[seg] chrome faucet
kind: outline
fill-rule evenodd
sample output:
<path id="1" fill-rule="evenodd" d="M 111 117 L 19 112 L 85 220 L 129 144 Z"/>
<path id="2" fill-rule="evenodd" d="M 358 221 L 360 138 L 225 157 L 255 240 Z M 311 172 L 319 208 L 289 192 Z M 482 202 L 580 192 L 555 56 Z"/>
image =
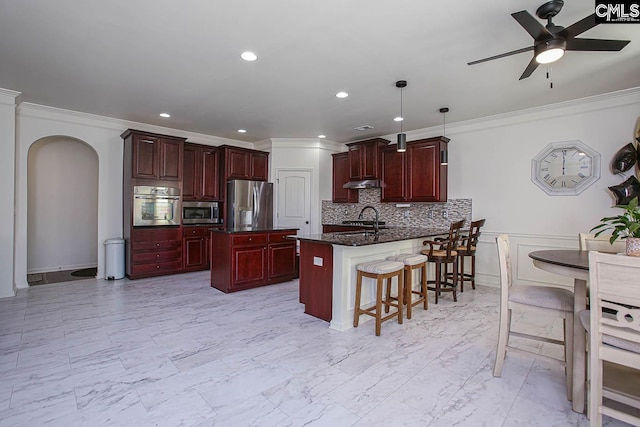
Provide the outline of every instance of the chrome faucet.
<path id="1" fill-rule="evenodd" d="M 375 220 L 373 226 L 375 235 L 376 234 L 378 234 L 379 230 L 379 213 L 377 209 L 375 207 L 368 205 L 363 208 L 360 213 L 358 218 L 361 219 L 363 218 L 363 213 L 368 209 L 372 209 L 375 213 Z"/>

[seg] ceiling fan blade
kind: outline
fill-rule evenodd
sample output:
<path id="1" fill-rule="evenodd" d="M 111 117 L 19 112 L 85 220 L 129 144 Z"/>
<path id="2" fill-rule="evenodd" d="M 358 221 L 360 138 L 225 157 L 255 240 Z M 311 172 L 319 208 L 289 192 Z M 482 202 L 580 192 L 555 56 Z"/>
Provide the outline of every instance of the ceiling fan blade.
<path id="1" fill-rule="evenodd" d="M 535 57 L 533 57 L 521 76 L 520 76 L 519 80 L 521 80 L 530 76 L 537 68 L 539 64 L 536 60 Z"/>
<path id="2" fill-rule="evenodd" d="M 468 65 L 473 65 L 484 62 L 505 57 L 533 50 L 533 46 L 531 46 L 509 52 L 482 59 L 474 61 L 468 63 Z"/>
<path id="3" fill-rule="evenodd" d="M 615 40 L 597 39 L 577 38 L 566 41 L 566 50 L 577 51 L 619 51 L 625 47 L 631 41 L 625 40 Z"/>
<path id="4" fill-rule="evenodd" d="M 550 39 L 554 37 L 542 24 L 527 11 L 521 11 L 510 14 L 536 41 L 544 41 Z"/>
<path id="5" fill-rule="evenodd" d="M 575 37 L 592 28 L 598 25 L 595 19 L 595 14 L 592 14 L 573 24 L 565 28 L 559 32 L 559 36 L 569 39 Z"/>

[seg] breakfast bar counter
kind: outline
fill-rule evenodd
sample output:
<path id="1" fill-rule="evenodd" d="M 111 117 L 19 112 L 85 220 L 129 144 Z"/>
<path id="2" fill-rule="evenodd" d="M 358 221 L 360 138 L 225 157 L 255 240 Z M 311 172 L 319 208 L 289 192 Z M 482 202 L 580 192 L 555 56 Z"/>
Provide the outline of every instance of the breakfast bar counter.
<path id="1" fill-rule="evenodd" d="M 355 299 L 356 267 L 359 263 L 376 260 L 403 253 L 419 253 L 423 248 L 423 240 L 447 234 L 448 230 L 443 229 L 404 227 L 391 227 L 380 230 L 377 235 L 371 230 L 354 231 L 295 236 L 300 242 L 300 302 L 305 304 L 305 313 L 330 322 L 329 328 L 342 331 L 352 328 Z M 367 304 L 375 301 L 374 283 L 368 281 L 362 290 L 362 304 Z"/>

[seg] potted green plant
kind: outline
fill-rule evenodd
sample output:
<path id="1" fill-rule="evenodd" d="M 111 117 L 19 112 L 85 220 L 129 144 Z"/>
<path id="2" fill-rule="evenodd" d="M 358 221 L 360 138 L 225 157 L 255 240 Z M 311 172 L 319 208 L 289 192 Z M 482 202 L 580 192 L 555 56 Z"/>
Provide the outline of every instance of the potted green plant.
<path id="1" fill-rule="evenodd" d="M 626 254 L 633 256 L 640 256 L 640 211 L 638 197 L 634 197 L 627 205 L 615 205 L 616 208 L 624 209 L 623 213 L 619 215 L 610 217 L 605 217 L 601 219 L 601 224 L 593 228 L 591 231 L 597 231 L 595 237 L 606 231 L 611 231 L 610 243 L 613 244 L 619 237 L 626 238 Z"/>

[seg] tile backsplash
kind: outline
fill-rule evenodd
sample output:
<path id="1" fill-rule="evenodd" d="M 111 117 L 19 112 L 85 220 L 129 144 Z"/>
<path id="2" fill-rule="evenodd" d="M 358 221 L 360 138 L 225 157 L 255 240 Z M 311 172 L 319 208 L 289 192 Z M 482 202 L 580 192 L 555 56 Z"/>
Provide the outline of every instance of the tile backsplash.
<path id="1" fill-rule="evenodd" d="M 472 220 L 472 199 L 450 199 L 445 203 L 410 203 L 410 207 L 396 207 L 396 203 L 380 203 L 381 189 L 377 188 L 359 190 L 359 203 L 334 203 L 329 200 L 322 200 L 322 224 L 339 224 L 346 220 L 356 220 L 362 208 L 368 205 L 375 207 L 379 212 L 380 220 L 391 226 L 400 226 L 448 228 L 450 223 L 462 219 L 466 220 L 465 227 Z M 368 220 L 374 219 L 374 213 L 369 210 L 364 213 L 363 219 Z"/>

